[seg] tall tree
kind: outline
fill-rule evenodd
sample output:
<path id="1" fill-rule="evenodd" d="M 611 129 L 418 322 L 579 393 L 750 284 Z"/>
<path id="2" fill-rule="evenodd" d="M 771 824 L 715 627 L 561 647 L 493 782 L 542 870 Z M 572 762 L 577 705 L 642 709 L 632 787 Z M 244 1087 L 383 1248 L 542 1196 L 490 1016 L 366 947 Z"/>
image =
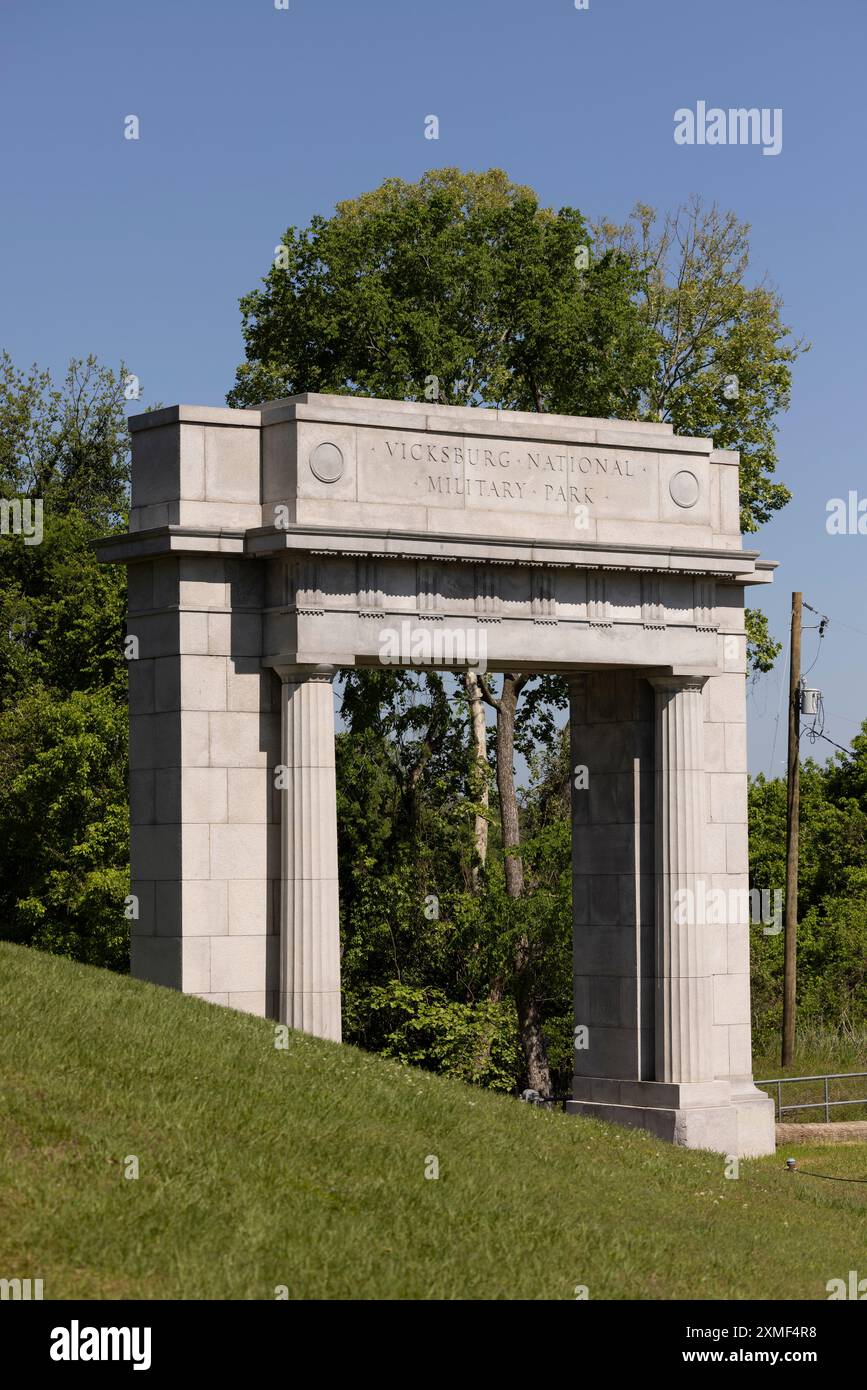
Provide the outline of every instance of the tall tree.
<path id="1" fill-rule="evenodd" d="M 305 391 L 345 393 L 455 404 L 600 415 L 634 414 L 651 370 L 646 334 L 631 299 L 639 284 L 627 257 L 614 249 L 592 258 L 590 229 L 577 208 L 544 208 L 530 188 L 512 183 L 500 169 L 478 174 L 443 168 L 426 174 L 415 184 L 392 178 L 377 189 L 339 204 L 332 218 L 314 217 L 307 228 L 288 227 L 262 285 L 241 300 L 247 361 L 239 367 L 229 404 L 246 405 Z"/>
<path id="2" fill-rule="evenodd" d="M 696 196 L 661 218 L 653 208 L 639 202 L 624 225 L 604 219 L 594 226 L 598 246 L 626 254 L 642 285 L 638 301 L 641 318 L 653 339 L 655 362 L 652 377 L 638 411 L 642 418 L 669 421 L 679 433 L 712 437 L 717 447 L 740 452 L 741 528 L 752 533 L 787 503 L 792 494 L 774 478 L 777 463 L 776 422 L 791 400 L 791 365 L 808 346 L 783 323 L 781 296 L 766 279 L 748 284 L 750 225 Z M 755 670 L 769 670 L 781 648 L 769 635 L 765 617 L 759 610 L 746 610 L 750 662 Z"/>

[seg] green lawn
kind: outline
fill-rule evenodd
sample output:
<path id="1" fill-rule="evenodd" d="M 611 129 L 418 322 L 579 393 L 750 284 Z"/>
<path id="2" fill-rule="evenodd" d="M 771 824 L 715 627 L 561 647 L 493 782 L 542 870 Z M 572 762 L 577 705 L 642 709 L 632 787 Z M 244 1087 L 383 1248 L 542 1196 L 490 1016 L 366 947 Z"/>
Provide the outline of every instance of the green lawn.
<path id="1" fill-rule="evenodd" d="M 43 1278 L 45 1298 L 271 1298 L 282 1284 L 292 1298 L 575 1298 L 575 1285 L 587 1285 L 591 1298 L 826 1298 L 826 1282 L 855 1268 L 867 1276 L 866 1187 L 786 1174 L 785 1156 L 742 1163 L 738 1180 L 726 1180 L 722 1156 L 677 1150 L 636 1132 L 538 1110 L 333 1044 L 292 1034 L 288 1051 L 275 1050 L 273 1024 L 121 977 L 0 942 L 3 1024 L 0 1060 L 0 1277 Z M 867 1146 L 799 1150 L 805 1168 L 867 1177 Z M 139 1179 L 124 1178 L 124 1159 L 138 1157 Z M 428 1155 L 439 1158 L 439 1179 L 424 1178 Z"/>

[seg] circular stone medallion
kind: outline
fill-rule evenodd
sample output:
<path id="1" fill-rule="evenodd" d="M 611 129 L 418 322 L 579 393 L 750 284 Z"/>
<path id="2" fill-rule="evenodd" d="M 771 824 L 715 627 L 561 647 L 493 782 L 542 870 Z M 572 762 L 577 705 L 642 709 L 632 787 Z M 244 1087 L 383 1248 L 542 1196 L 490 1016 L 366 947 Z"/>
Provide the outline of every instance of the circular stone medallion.
<path id="1" fill-rule="evenodd" d="M 687 470 L 681 470 L 670 479 L 669 489 L 670 495 L 675 504 L 682 508 L 687 509 L 693 507 L 698 500 L 700 488 L 698 479 L 695 474 Z"/>
<path id="2" fill-rule="evenodd" d="M 311 469 L 316 478 L 323 483 L 334 483 L 342 477 L 344 470 L 344 460 L 341 450 L 334 444 L 326 442 L 320 444 L 313 449 L 309 460 Z"/>

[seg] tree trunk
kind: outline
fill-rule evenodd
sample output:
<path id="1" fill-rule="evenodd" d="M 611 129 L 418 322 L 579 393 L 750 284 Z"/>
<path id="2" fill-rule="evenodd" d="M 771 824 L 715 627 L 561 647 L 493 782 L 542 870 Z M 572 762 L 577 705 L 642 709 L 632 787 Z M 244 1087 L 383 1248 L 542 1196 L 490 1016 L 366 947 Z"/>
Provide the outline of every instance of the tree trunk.
<path id="1" fill-rule="evenodd" d="M 472 745 L 472 766 L 470 784 L 474 800 L 487 812 L 490 804 L 487 752 L 487 725 L 482 690 L 475 671 L 466 671 L 464 677 L 469 704 Z M 477 813 L 475 818 L 474 837 L 476 860 L 471 869 L 471 887 L 474 894 L 479 893 L 481 876 L 486 865 L 488 844 L 489 821 L 486 815 Z M 473 1063 L 473 1077 L 481 1081 L 489 1060 L 495 1030 L 491 1027 L 483 1035 Z M 488 993 L 489 1002 L 496 1005 L 502 1001 L 504 990 L 503 979 L 495 979 Z"/>
<path id="2" fill-rule="evenodd" d="M 538 1091 L 541 1096 L 548 1097 L 551 1093 L 550 1072 L 546 1048 L 543 1036 L 540 1011 L 537 1001 L 531 997 L 524 998 L 520 994 L 518 1002 L 518 1012 L 522 1046 L 524 1053 L 529 1087 Z"/>
<path id="3" fill-rule="evenodd" d="M 471 781 L 474 800 L 487 812 L 490 802 L 487 754 L 487 726 L 482 695 L 475 672 L 467 671 L 464 678 L 469 702 L 473 752 L 473 763 Z M 477 862 L 472 866 L 472 888 L 474 893 L 478 893 L 481 874 L 486 866 L 488 839 L 488 819 L 485 813 L 476 813 L 474 828 L 474 843 Z"/>
<path id="4" fill-rule="evenodd" d="M 496 761 L 504 855 L 506 890 L 510 897 L 517 899 L 523 897 L 524 887 L 523 863 L 517 851 L 520 846 L 520 830 L 514 766 L 515 715 L 519 697 L 528 677 L 514 673 L 506 673 L 503 678 L 503 688 L 497 707 L 497 728 Z M 542 1032 L 540 1009 L 532 991 L 532 964 L 529 940 L 522 936 L 515 947 L 516 1003 L 520 1033 L 529 1086 L 544 1096 L 550 1095 L 551 1085 L 547 1051 Z"/>
<path id="5" fill-rule="evenodd" d="M 503 678 L 503 686 L 497 709 L 496 766 L 504 855 L 506 890 L 509 896 L 518 898 L 522 897 L 524 884 L 523 865 L 518 853 L 509 853 L 519 849 L 520 839 L 517 796 L 515 787 L 514 762 L 515 717 L 519 694 L 526 679 L 513 673 L 506 673 Z"/>

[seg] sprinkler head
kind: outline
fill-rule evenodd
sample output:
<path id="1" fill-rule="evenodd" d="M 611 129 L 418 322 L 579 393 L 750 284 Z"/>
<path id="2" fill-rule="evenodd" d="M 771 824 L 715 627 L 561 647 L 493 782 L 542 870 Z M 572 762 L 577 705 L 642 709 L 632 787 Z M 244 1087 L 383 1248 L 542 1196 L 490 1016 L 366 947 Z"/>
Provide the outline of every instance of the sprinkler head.
<path id="1" fill-rule="evenodd" d="M 797 1160 L 793 1158 L 788 1158 L 786 1161 L 786 1167 L 788 1171 L 795 1171 L 797 1164 Z"/>

